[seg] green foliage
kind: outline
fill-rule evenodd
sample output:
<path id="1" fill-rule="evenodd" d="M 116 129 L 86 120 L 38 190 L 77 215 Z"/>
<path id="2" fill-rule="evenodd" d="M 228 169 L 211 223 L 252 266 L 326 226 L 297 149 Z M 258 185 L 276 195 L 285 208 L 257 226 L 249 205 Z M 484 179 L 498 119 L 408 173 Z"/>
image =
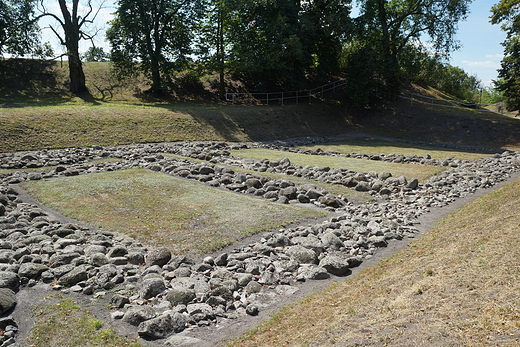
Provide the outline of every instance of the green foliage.
<path id="1" fill-rule="evenodd" d="M 342 55 L 344 71 L 347 71 L 347 78 L 346 91 L 348 96 L 352 101 L 356 107 L 361 107 L 364 105 L 369 104 L 372 96 L 382 89 L 383 84 L 378 67 L 379 54 L 375 48 L 363 44 L 355 41 L 345 47 Z"/>
<path id="2" fill-rule="evenodd" d="M 0 0 L 0 55 L 6 53 L 18 56 L 23 56 L 37 47 L 39 43 L 38 34 L 38 26 L 31 20 L 34 12 L 35 0 L 22 0 L 18 1 L 12 0 Z"/>
<path id="3" fill-rule="evenodd" d="M 203 13 L 203 4 L 201 0 L 191 1 L 176 0 L 172 1 L 166 1 L 144 0 L 140 1 L 120 0 L 113 20 L 106 36 L 112 47 L 111 59 L 120 73 L 125 74 L 138 72 L 143 72 L 151 78 L 151 92 L 160 94 L 163 90 L 164 75 L 175 69 L 182 69 L 189 61 L 193 50 L 192 45 L 194 39 L 196 26 Z"/>
<path id="4" fill-rule="evenodd" d="M 503 92 L 497 89 L 499 88 L 493 87 L 487 87 L 483 89 L 482 90 L 481 99 L 481 103 L 486 104 L 495 104 L 501 102 L 505 100 L 504 92 Z"/>
<path id="5" fill-rule="evenodd" d="M 480 92 L 483 88 L 480 80 L 474 75 L 470 75 L 462 69 L 443 62 L 439 58 L 427 56 L 423 58 L 420 72 L 415 76 L 414 81 L 431 86 L 464 101 L 471 103 L 476 103 L 480 102 Z"/>
<path id="6" fill-rule="evenodd" d="M 520 32 L 520 10 L 519 6 L 520 2 L 517 0 L 500 0 L 491 10 L 492 14 L 491 19 L 492 24 L 501 24 L 501 28 L 507 35 L 505 40 L 502 44 L 504 47 L 504 57 L 501 63 L 501 69 L 499 69 L 499 80 L 496 82 L 498 90 L 503 92 L 506 99 L 506 106 L 509 111 L 520 110 L 520 40 L 519 36 Z"/>
<path id="7" fill-rule="evenodd" d="M 226 0 L 227 7 L 230 11 L 229 26 L 226 31 L 229 42 L 229 68 L 256 90 L 268 90 L 281 87 L 290 88 L 301 88 L 305 85 L 308 74 L 329 74 L 337 71 L 338 54 L 341 50 L 341 44 L 350 29 L 350 1 L 346 0 L 297 2 L 289 0 L 274 1 L 270 0 L 249 1 L 245 0 Z"/>
<path id="8" fill-rule="evenodd" d="M 230 29 L 233 44 L 230 56 L 230 63 L 233 70 L 242 78 L 248 81 L 257 90 L 267 90 L 277 83 L 292 86 L 304 84 L 304 58 L 302 50 L 302 44 L 298 36 L 298 25 L 297 21 L 299 8 L 287 0 L 277 2 L 266 0 L 255 2 L 245 1 L 237 1 L 239 8 L 233 13 L 233 25 Z"/>
<path id="9" fill-rule="evenodd" d="M 89 62 L 104 62 L 109 61 L 110 55 L 110 54 L 103 51 L 105 50 L 101 47 L 90 47 L 82 56 L 82 60 Z"/>
<path id="10" fill-rule="evenodd" d="M 37 58 L 44 59 L 51 58 L 55 56 L 54 50 L 52 46 L 49 42 L 45 42 L 44 44 L 37 47 L 33 50 L 32 55 Z"/>
<path id="11" fill-rule="evenodd" d="M 447 53 L 459 47 L 455 35 L 458 22 L 466 17 L 470 0 L 392 0 L 360 0 L 360 15 L 356 20 L 356 46 L 359 51 L 358 55 L 348 52 L 346 65 L 349 73 L 359 74 L 359 71 L 351 71 L 352 66 L 356 66 L 356 62 L 348 62 L 349 58 L 358 59 L 363 56 L 363 52 L 371 52 L 367 63 L 374 66 L 366 67 L 370 73 L 365 77 L 375 79 L 372 83 L 366 82 L 359 87 L 370 89 L 357 92 L 369 95 L 374 84 L 388 94 L 393 94 L 399 91 L 402 81 L 417 73 L 420 69 L 420 59 L 424 54 L 425 50 L 421 48 L 421 42 L 428 42 L 433 50 Z M 350 45 L 348 49 L 353 50 Z"/>

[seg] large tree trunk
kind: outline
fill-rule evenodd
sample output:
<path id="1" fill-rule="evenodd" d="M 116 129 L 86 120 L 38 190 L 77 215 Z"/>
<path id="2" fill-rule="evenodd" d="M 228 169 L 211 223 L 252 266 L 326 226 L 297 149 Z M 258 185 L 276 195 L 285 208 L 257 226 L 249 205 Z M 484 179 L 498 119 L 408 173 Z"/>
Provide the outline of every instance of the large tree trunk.
<path id="1" fill-rule="evenodd" d="M 393 49 L 392 38 L 389 31 L 389 25 L 385 6 L 387 2 L 386 0 L 379 0 L 378 5 L 378 10 L 382 33 L 382 42 L 383 60 L 382 73 L 385 80 L 386 88 L 386 92 L 392 94 L 396 93 L 400 86 L 398 70 L 398 63 L 395 49 Z"/>
<path id="2" fill-rule="evenodd" d="M 224 33 L 223 24 L 224 26 L 223 19 L 222 8 L 219 7 L 218 9 L 217 42 L 217 58 L 218 62 L 219 82 L 219 96 L 221 100 L 225 99 L 225 63 L 224 40 Z"/>
<path id="3" fill-rule="evenodd" d="M 77 13 L 78 4 L 78 0 L 74 0 L 73 3 L 72 16 L 68 9 L 65 0 L 58 0 L 64 21 L 63 27 L 65 36 L 65 45 L 67 49 L 67 53 L 69 64 L 70 92 L 77 94 L 88 92 L 85 82 L 85 76 L 82 68 L 82 64 L 79 55 L 80 25 Z"/>
<path id="4" fill-rule="evenodd" d="M 68 49 L 69 70 L 70 84 L 70 90 L 72 93 L 79 94 L 83 93 L 88 92 L 86 85 L 85 76 L 82 67 L 82 63 L 80 59 L 77 44 L 76 46 Z"/>
<path id="5" fill-rule="evenodd" d="M 151 92 L 155 94 L 159 95 L 163 93 L 162 87 L 160 70 L 159 65 L 158 59 L 156 59 L 154 55 L 152 58 L 150 62 L 151 72 L 151 79 L 152 81 Z"/>

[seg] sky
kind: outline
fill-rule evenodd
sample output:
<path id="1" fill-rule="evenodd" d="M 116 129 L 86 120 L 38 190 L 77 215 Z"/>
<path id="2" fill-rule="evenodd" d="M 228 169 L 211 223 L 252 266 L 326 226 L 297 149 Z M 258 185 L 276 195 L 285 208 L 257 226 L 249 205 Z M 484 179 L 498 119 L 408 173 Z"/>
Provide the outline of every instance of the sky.
<path id="1" fill-rule="evenodd" d="M 503 47 L 501 44 L 504 40 L 506 36 L 505 32 L 501 31 L 500 25 L 493 25 L 489 22 L 490 10 L 492 6 L 498 2 L 498 0 L 474 0 L 470 7 L 470 12 L 466 21 L 459 23 L 459 29 L 457 34 L 457 38 L 463 46 L 461 49 L 451 54 L 450 64 L 461 68 L 471 75 L 476 74 L 484 86 L 492 86 L 492 80 L 496 80 L 498 75 L 497 71 L 500 67 L 500 63 L 503 56 Z"/>
<path id="2" fill-rule="evenodd" d="M 470 6 L 470 11 L 466 20 L 459 23 L 459 29 L 457 33 L 457 38 L 462 45 L 462 48 L 452 53 L 449 63 L 454 66 L 460 67 L 471 75 L 476 75 L 485 87 L 492 86 L 492 80 L 497 80 L 497 71 L 500 67 L 500 62 L 503 55 L 503 48 L 501 44 L 505 38 L 505 33 L 501 31 L 499 25 L 493 25 L 489 22 L 490 10 L 492 6 L 498 2 L 498 0 L 474 0 Z M 107 26 L 106 22 L 111 19 L 111 15 L 115 10 L 113 0 L 92 0 L 95 6 L 104 1 L 104 3 L 96 21 L 96 27 L 103 33 Z M 54 35 L 48 28 L 43 34 L 43 41 L 49 41 L 55 48 L 56 52 L 60 52 L 59 43 L 54 37 Z M 104 39 L 104 35 L 101 34 L 96 37 L 95 42 L 96 46 L 102 47 L 108 52 L 109 48 Z M 49 7 L 49 10 L 59 13 L 57 5 L 57 1 L 45 0 Z M 80 51 L 86 51 L 90 46 L 90 42 L 83 42 L 80 47 Z M 48 25 L 48 23 L 40 22 L 41 27 Z"/>

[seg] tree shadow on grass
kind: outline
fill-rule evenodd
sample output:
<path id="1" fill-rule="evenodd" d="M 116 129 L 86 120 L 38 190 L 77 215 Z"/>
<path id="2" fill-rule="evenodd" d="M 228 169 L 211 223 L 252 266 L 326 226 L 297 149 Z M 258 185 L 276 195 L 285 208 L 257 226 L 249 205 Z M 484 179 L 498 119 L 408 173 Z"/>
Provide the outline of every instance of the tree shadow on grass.
<path id="1" fill-rule="evenodd" d="M 193 103 L 158 105 L 156 107 L 163 107 L 173 112 L 181 112 L 189 115 L 203 126 L 209 127 L 225 141 L 248 141 L 281 140 L 292 138 L 308 136 L 324 136 L 344 133 L 352 130 L 352 126 L 336 106 L 323 102 L 317 102 L 313 104 L 307 104 L 280 106 L 234 106 L 226 104 L 208 104 L 204 105 Z"/>
<path id="2" fill-rule="evenodd" d="M 63 82 L 58 79 L 55 70 L 57 62 L 44 60 L 11 58 L 9 59 L 0 59 L 0 79 L 2 82 L 0 85 L 0 94 L 2 99 L 11 101 L 15 100 L 32 101 L 38 101 L 43 98 L 58 101 L 64 101 L 70 98 L 70 94 L 66 90 Z"/>

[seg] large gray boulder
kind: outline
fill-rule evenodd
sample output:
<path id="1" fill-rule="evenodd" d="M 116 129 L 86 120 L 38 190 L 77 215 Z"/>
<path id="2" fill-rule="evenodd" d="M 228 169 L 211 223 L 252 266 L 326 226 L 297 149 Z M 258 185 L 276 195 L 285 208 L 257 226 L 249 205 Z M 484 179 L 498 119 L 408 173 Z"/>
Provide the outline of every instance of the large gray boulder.
<path id="1" fill-rule="evenodd" d="M 167 313 L 157 317 L 143 322 L 139 324 L 138 331 L 139 336 L 146 338 L 155 339 L 164 338 L 174 333 L 178 333 L 184 330 L 186 326 L 187 322 L 187 318 L 183 314 L 177 313 L 171 314 Z"/>
<path id="2" fill-rule="evenodd" d="M 122 319 L 122 321 L 132 325 L 137 326 L 144 321 L 152 319 L 156 317 L 155 311 L 149 306 L 135 306 L 129 308 L 125 313 Z"/>
<path id="3" fill-rule="evenodd" d="M 166 290 L 166 286 L 162 277 L 151 277 L 143 280 L 140 287 L 139 294 L 142 299 L 149 299 L 156 296 Z"/>
<path id="4" fill-rule="evenodd" d="M 0 271 L 0 288 L 8 288 L 14 291 L 18 290 L 20 280 L 19 276 L 15 273 L 10 271 Z"/>
<path id="5" fill-rule="evenodd" d="M 346 275 L 349 271 L 350 263 L 349 261 L 350 255 L 346 254 L 342 254 L 338 253 L 339 254 L 329 254 L 322 258 L 318 265 L 324 268 L 330 273 L 334 275 L 341 276 Z"/>
<path id="6" fill-rule="evenodd" d="M 312 250 L 307 248 L 300 245 L 294 245 L 296 246 L 291 246 L 287 249 L 286 253 L 294 260 L 300 264 L 311 264 L 316 263 L 317 258 L 315 252 Z"/>
<path id="7" fill-rule="evenodd" d="M 48 270 L 48 267 L 42 264 L 36 263 L 22 263 L 18 271 L 18 275 L 21 277 L 25 277 L 31 279 L 39 277 L 43 272 Z"/>
<path id="8" fill-rule="evenodd" d="M 171 306 L 176 306 L 180 304 L 182 304 L 186 305 L 194 299 L 195 299 L 196 295 L 195 291 L 196 290 L 187 288 L 178 287 L 171 290 L 167 293 L 165 298 L 173 305 Z"/>
<path id="9" fill-rule="evenodd" d="M 148 266 L 152 266 L 157 265 L 161 267 L 168 263 L 169 262 L 171 258 L 171 254 L 170 250 L 164 247 L 162 247 L 149 251 L 145 259 L 147 267 Z"/>
<path id="10" fill-rule="evenodd" d="M 344 246 L 343 242 L 341 240 L 338 236 L 331 232 L 326 232 L 328 233 L 324 233 L 321 237 L 321 241 L 324 247 L 329 250 L 338 250 Z"/>
<path id="11" fill-rule="evenodd" d="M 73 285 L 79 282 L 87 280 L 88 277 L 87 270 L 86 266 L 82 265 L 80 265 L 64 275 L 59 279 L 59 284 Z"/>
<path id="12" fill-rule="evenodd" d="M 11 289 L 7 288 L 0 288 L 0 314 L 3 314 L 13 308 L 16 304 L 17 303 L 15 293 Z"/>
<path id="13" fill-rule="evenodd" d="M 313 264 L 302 264 L 298 270 L 298 274 L 297 278 L 301 279 L 312 280 L 317 280 L 326 279 L 330 277 L 330 276 L 327 270 L 323 267 Z"/>

